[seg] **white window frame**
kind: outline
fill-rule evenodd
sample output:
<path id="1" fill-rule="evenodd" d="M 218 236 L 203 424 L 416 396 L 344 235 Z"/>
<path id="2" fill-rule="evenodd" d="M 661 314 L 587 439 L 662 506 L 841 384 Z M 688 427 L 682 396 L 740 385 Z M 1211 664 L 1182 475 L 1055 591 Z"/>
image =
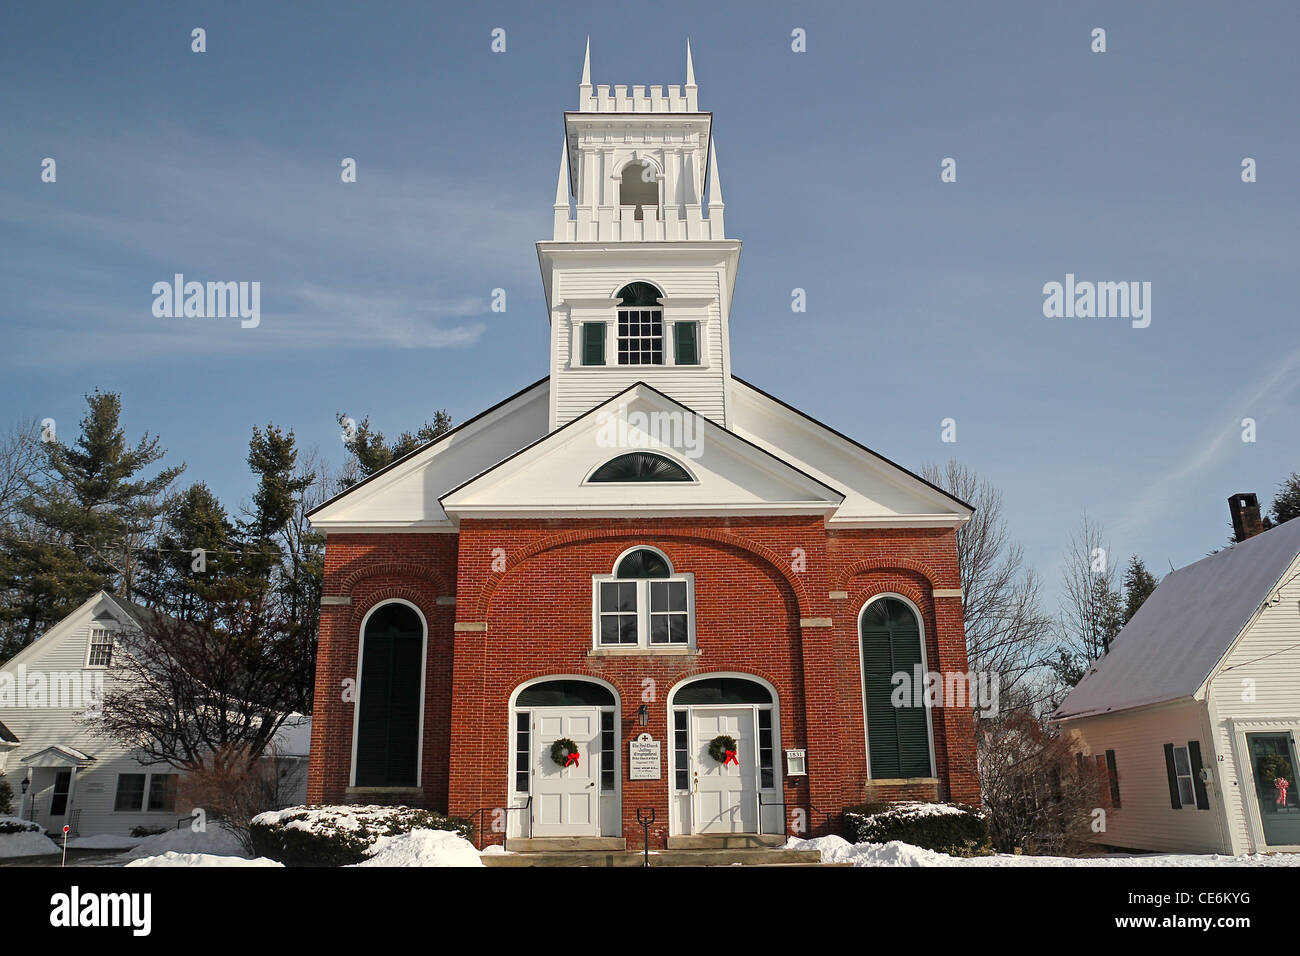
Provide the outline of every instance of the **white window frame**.
<path id="1" fill-rule="evenodd" d="M 178 777 L 177 771 L 142 771 L 119 772 L 115 781 L 113 812 L 118 813 L 174 813 L 176 809 L 149 809 L 149 803 L 154 777 Z M 140 805 L 132 808 L 117 808 L 117 795 L 120 790 L 120 784 L 121 778 L 128 775 L 135 776 L 141 776 L 145 778 Z"/>
<path id="2" fill-rule="evenodd" d="M 114 631 L 106 626 L 91 624 L 88 629 L 87 647 L 84 667 L 90 669 L 106 670 L 111 666 L 116 647 Z M 107 645 L 109 649 L 109 659 L 107 663 L 100 664 L 92 662 L 95 649 Z M 96 637 L 103 635 L 107 640 L 96 641 Z"/>
<path id="3" fill-rule="evenodd" d="M 616 573 L 593 575 L 592 590 L 592 604 L 593 650 L 623 650 L 685 649 L 694 650 L 696 645 L 694 584 L 694 573 L 675 573 L 671 560 L 657 548 L 641 545 L 624 551 L 614 563 L 614 572 L 627 555 L 639 550 L 649 550 L 661 556 L 670 568 L 670 576 L 661 578 L 618 578 Z M 687 639 L 685 643 L 651 642 L 651 626 L 650 587 L 652 583 L 685 583 L 686 593 Z M 637 641 L 633 644 L 601 643 L 601 585 L 606 583 L 635 584 L 636 592 Z M 680 613 L 663 611 L 654 614 Z"/>
<path id="4" fill-rule="evenodd" d="M 1173 747 L 1173 756 L 1175 776 L 1179 793 L 1180 807 L 1196 807 L 1196 794 L 1195 777 L 1191 762 L 1189 749 L 1186 744 L 1180 746 L 1176 744 Z M 1178 768 L 1178 755 L 1181 750 L 1186 762 L 1187 770 L 1186 774 L 1181 773 Z M 1183 783 L 1186 779 L 1190 794 L 1190 799 L 1184 799 Z"/>

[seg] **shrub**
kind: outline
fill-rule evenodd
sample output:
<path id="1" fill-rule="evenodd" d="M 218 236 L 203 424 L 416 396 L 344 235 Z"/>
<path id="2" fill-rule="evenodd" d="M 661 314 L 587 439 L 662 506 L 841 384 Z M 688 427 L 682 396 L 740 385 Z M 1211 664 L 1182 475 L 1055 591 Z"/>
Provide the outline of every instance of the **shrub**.
<path id="1" fill-rule="evenodd" d="M 407 807 L 367 806 L 301 806 L 259 814 L 252 820 L 249 829 L 253 852 L 258 856 L 271 858 L 289 866 L 339 866 L 358 863 L 367 858 L 378 837 L 399 835 L 418 829 L 430 829 L 456 832 L 467 839 L 472 839 L 473 827 L 469 821 L 428 810 Z"/>
<path id="2" fill-rule="evenodd" d="M 130 834 L 133 838 L 142 838 L 159 835 L 168 832 L 170 828 L 161 826 L 136 826 L 131 829 Z"/>
<path id="3" fill-rule="evenodd" d="M 5 778 L 4 774 L 0 772 L 0 816 L 4 816 L 12 813 L 12 802 L 13 794 L 12 787 Z"/>
<path id="4" fill-rule="evenodd" d="M 42 827 L 34 822 L 26 821 L 12 817 L 4 817 L 0 819 L 0 835 L 12 834 L 26 832 L 42 832 Z"/>
<path id="5" fill-rule="evenodd" d="M 967 805 L 938 803 L 873 803 L 847 808 L 844 812 L 844 827 L 849 840 L 855 843 L 884 843 L 897 841 L 956 856 L 971 856 L 986 852 L 989 844 L 988 824 L 978 809 Z"/>

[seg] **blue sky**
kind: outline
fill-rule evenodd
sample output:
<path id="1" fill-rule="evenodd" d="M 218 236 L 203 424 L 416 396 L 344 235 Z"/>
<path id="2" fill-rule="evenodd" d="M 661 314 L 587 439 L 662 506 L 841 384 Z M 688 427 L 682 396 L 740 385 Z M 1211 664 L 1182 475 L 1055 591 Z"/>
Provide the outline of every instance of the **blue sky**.
<path id="1" fill-rule="evenodd" d="M 533 242 L 549 236 L 563 110 L 575 107 L 584 39 L 591 34 L 593 83 L 682 83 L 689 34 L 703 109 L 712 109 L 729 233 L 745 241 L 731 320 L 736 373 L 912 469 L 954 455 L 1002 488 L 1011 529 L 1054 593 L 1063 550 L 1084 509 L 1106 527 L 1116 554 L 1141 553 L 1155 570 L 1186 564 L 1227 541 L 1227 496 L 1254 489 L 1266 500 L 1300 461 L 1300 336 L 1295 313 L 1300 207 L 1294 172 L 1300 7 L 1293 3 L 573 4 L 237 3 L 9 4 L 0 13 L 0 320 L 8 333 L 0 357 L 0 392 L 7 419 L 53 417 L 69 439 L 92 387 L 121 391 L 130 435 L 147 428 L 232 506 L 252 491 L 244 460 L 251 427 L 273 420 L 340 463 L 336 411 L 365 416 L 393 435 L 445 407 L 459 422 L 545 374 L 548 327 Z M 261 281 L 262 323 L 153 317 L 151 286 L 179 272 L 193 279 Z M 1152 325 L 1136 330 L 1124 319 L 1045 319 L 1042 286 L 1072 273 L 1091 280 L 1152 283 Z M 340 183 L 341 158 L 358 160 L 358 183 Z M 1257 159 L 1259 182 L 1241 183 L 1242 157 Z M 939 162 L 957 159 L 957 183 L 940 183 Z M 1107 53 L 1089 51 L 1092 28 L 1107 29 Z M 57 183 L 40 182 L 42 158 L 57 159 Z M 192 28 L 207 30 L 207 53 L 190 52 Z M 791 313 L 792 288 L 807 290 L 808 312 Z M 957 419 L 957 443 L 941 442 L 941 419 Z M 495 287 L 507 289 L 507 312 L 488 311 Z M 1257 442 L 1240 441 L 1242 418 L 1257 419 Z M 807 30 L 807 53 L 791 52 L 793 28 Z M 506 53 L 491 53 L 491 30 L 506 30 Z"/>

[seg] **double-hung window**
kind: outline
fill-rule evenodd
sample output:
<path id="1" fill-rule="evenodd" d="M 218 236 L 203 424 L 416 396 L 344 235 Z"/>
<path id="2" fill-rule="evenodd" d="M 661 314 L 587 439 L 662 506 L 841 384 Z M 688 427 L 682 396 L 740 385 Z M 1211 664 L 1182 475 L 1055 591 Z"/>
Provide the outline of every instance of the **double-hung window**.
<path id="1" fill-rule="evenodd" d="M 107 628 L 97 625 L 90 626 L 87 666 L 92 667 L 110 667 L 114 643 L 112 633 Z"/>
<path id="2" fill-rule="evenodd" d="M 693 574 L 675 574 L 666 556 L 656 550 L 641 548 L 625 553 L 617 563 L 613 575 L 597 575 L 594 582 L 595 622 L 595 644 L 597 648 L 674 647 L 687 648 L 694 644 Z"/>
<path id="3" fill-rule="evenodd" d="M 659 302 L 660 291 L 646 282 L 633 282 L 619 290 L 617 297 L 621 300 L 617 313 L 617 364 L 622 365 L 664 365 L 664 346 L 663 309 Z"/>

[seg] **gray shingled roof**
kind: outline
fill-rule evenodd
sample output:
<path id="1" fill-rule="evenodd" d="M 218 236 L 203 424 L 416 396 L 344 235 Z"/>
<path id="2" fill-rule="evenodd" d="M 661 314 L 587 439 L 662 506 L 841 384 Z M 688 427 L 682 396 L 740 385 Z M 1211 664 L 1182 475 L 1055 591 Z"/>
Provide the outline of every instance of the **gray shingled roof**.
<path id="1" fill-rule="evenodd" d="M 19 743 L 19 738 L 6 726 L 0 722 L 0 743 Z"/>
<path id="2" fill-rule="evenodd" d="M 1300 553 L 1300 519 L 1294 519 L 1169 574 L 1119 634 L 1109 651 L 1052 714 L 1057 719 L 1099 714 L 1189 697 L 1195 693 L 1263 603 L 1276 590 L 1282 575 Z"/>

